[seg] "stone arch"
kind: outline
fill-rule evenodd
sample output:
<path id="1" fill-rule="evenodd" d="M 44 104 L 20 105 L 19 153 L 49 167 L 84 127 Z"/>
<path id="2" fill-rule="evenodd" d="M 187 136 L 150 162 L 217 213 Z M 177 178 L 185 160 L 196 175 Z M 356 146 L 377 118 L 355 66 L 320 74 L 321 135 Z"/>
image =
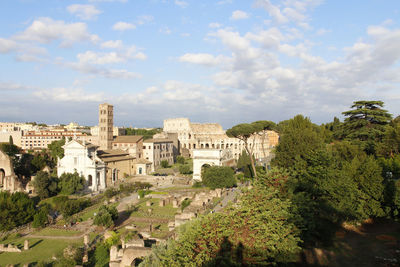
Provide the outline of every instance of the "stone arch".
<path id="1" fill-rule="evenodd" d="M 210 147 L 208 143 L 206 143 L 205 148 L 209 148 Z"/>

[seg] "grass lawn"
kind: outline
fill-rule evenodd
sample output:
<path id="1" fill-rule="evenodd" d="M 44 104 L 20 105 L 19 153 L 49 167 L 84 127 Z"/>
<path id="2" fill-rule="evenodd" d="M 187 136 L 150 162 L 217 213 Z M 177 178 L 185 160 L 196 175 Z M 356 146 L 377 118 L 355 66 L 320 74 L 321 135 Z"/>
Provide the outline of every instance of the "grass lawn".
<path id="1" fill-rule="evenodd" d="M 174 218 L 175 214 L 178 209 L 172 207 L 172 204 L 167 205 L 163 207 L 159 207 L 159 199 L 155 198 L 153 199 L 149 199 L 149 201 L 153 204 L 149 207 L 147 207 L 146 204 L 147 201 L 143 202 L 135 206 L 139 209 L 137 210 L 132 212 L 131 215 L 133 217 L 146 217 L 163 218 L 170 219 Z M 148 209 L 150 208 L 153 210 L 151 215 L 148 214 Z"/>
<path id="2" fill-rule="evenodd" d="M 83 239 L 70 240 L 54 239 L 46 239 L 28 238 L 30 246 L 30 249 L 27 251 L 23 251 L 19 253 L 4 252 L 0 254 L 0 266 L 5 266 L 9 264 L 20 264 L 21 266 L 26 263 L 30 263 L 50 260 L 53 256 L 62 253 L 64 248 L 65 248 L 70 244 L 76 244 L 80 245 L 83 244 Z M 6 244 L 12 243 L 20 248 L 23 248 L 24 240 L 27 239 L 25 237 L 9 240 L 2 241 L 1 243 Z"/>
<path id="3" fill-rule="evenodd" d="M 37 232 L 32 233 L 32 235 L 49 236 L 78 236 L 82 234 L 82 232 L 81 231 L 69 230 L 59 229 L 49 228 L 45 228 Z"/>

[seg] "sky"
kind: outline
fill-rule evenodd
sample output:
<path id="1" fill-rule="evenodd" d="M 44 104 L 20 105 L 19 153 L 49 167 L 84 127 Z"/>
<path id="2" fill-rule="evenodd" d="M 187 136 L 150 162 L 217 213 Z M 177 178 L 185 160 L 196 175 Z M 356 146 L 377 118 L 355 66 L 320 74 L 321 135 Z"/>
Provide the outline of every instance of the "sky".
<path id="1" fill-rule="evenodd" d="M 385 107 L 395 118 L 400 112 L 400 0 L 392 0 L 191 0 L 1 0 L 0 5 L 0 121 L 7 122 L 12 121 L 21 122 L 34 121 L 50 124 L 76 122 L 82 125 L 96 125 L 98 121 L 98 105 L 105 102 L 114 105 L 114 125 L 130 127 L 160 127 L 166 118 L 188 117 L 192 122 L 217 122 L 227 129 L 239 123 L 266 120 L 277 122 L 302 114 L 318 124 L 332 121 L 335 116 L 343 119 L 341 113 L 349 109 L 355 100 L 382 100 Z"/>

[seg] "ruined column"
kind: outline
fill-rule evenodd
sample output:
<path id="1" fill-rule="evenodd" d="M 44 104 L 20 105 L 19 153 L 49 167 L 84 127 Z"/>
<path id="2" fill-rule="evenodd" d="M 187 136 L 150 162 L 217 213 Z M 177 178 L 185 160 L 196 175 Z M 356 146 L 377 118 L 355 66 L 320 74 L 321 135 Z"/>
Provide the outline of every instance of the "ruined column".
<path id="1" fill-rule="evenodd" d="M 29 250 L 29 240 L 25 240 L 24 243 L 24 250 Z"/>

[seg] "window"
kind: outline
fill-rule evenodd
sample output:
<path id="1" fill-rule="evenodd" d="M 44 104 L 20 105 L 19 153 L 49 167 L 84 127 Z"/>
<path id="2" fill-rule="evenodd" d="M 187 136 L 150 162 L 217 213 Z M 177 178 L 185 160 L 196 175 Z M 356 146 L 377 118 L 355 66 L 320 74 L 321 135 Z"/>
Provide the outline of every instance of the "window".
<path id="1" fill-rule="evenodd" d="M 76 157 L 74 157 L 74 165 L 77 165 L 78 163 L 78 158 Z"/>

